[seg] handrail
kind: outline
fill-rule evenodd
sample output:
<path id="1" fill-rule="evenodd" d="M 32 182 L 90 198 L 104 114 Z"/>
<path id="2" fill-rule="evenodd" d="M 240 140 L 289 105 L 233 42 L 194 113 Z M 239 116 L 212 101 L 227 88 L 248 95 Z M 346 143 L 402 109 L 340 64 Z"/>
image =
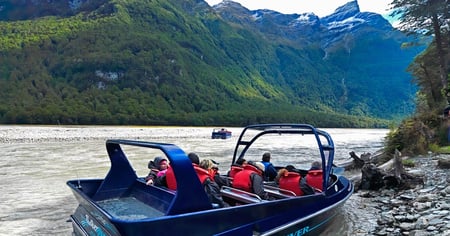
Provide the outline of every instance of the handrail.
<path id="1" fill-rule="evenodd" d="M 264 185 L 264 188 L 270 190 L 278 191 L 281 194 L 285 195 L 294 196 L 295 198 L 296 194 L 294 192 L 286 189 L 284 189 L 277 187 L 268 185 Z"/>
<path id="2" fill-rule="evenodd" d="M 239 189 L 226 186 L 222 186 L 221 191 L 222 194 L 225 194 L 230 197 L 232 196 L 236 198 L 238 200 L 240 200 L 244 202 L 262 202 L 263 200 L 256 194 L 252 193 Z"/>

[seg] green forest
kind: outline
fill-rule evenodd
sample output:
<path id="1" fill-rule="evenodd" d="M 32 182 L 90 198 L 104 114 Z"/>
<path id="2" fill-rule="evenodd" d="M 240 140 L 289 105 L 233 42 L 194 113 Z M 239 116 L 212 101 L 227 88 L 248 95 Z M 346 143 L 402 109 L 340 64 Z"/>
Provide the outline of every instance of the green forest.
<path id="1" fill-rule="evenodd" d="M 166 0 L 105 0 L 92 2 L 88 1 L 75 11 L 61 5 L 26 7 L 19 5 L 10 5 L 0 15 L 0 124 L 49 124 L 72 125 L 102 124 L 107 125 L 189 125 L 200 126 L 211 125 L 244 126 L 248 124 L 280 122 L 307 123 L 322 127 L 386 127 L 413 113 L 415 107 L 413 95 L 417 89 L 406 71 L 407 62 L 394 60 L 388 65 L 384 62 L 386 55 L 366 52 L 369 44 L 374 52 L 392 47 L 391 57 L 395 57 L 403 50 L 391 41 L 380 42 L 382 36 L 359 40 L 351 54 L 339 48 L 324 61 L 324 51 L 317 45 L 271 38 L 240 25 L 228 23 L 215 13 L 205 2 Z M 414 49 L 407 55 L 412 60 L 418 49 Z"/>

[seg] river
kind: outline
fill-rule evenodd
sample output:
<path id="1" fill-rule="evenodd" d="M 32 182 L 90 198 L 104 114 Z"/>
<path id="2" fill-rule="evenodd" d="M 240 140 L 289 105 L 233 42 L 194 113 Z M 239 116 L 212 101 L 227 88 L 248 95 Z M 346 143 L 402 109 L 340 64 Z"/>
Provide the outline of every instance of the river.
<path id="1" fill-rule="evenodd" d="M 109 169 L 109 161 L 105 147 L 105 141 L 109 138 L 137 139 L 141 140 L 172 143 L 177 145 L 187 152 L 195 151 L 202 158 L 211 158 L 219 162 L 221 170 L 226 170 L 230 164 L 236 140 L 242 128 L 227 128 L 233 132 L 233 138 L 225 140 L 214 140 L 210 138 L 213 127 L 142 127 L 90 126 L 86 127 L 76 126 L 32 126 L 2 125 L 0 129 L 0 149 L 2 153 L 0 160 L 0 187 L 1 191 L 0 200 L 0 235 L 71 235 L 71 225 L 68 221 L 70 215 L 75 209 L 78 204 L 66 184 L 66 180 L 80 178 L 103 178 Z M 349 152 L 354 151 L 359 155 L 363 153 L 373 153 L 381 148 L 388 129 L 323 129 L 332 135 L 336 147 L 335 162 L 349 160 Z M 375 220 L 370 203 L 355 194 L 345 203 L 341 215 L 323 235 L 366 235 Z M 136 171 L 145 175 L 148 171 L 146 164 L 142 164 L 142 168 Z M 145 163 L 153 157 L 144 157 L 141 163 Z"/>

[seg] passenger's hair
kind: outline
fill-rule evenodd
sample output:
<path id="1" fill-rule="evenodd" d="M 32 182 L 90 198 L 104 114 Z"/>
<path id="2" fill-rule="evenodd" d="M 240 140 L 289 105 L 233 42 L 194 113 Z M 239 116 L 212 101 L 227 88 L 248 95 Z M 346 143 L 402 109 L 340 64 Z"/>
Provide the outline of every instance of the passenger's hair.
<path id="1" fill-rule="evenodd" d="M 188 158 L 192 161 L 191 162 L 198 165 L 200 161 L 199 162 L 199 158 L 197 154 L 192 152 L 188 154 Z"/>
<path id="2" fill-rule="evenodd" d="M 238 159 L 235 163 L 239 165 L 241 165 L 245 163 L 246 161 L 246 159 L 242 158 L 240 159 Z"/>
<path id="3" fill-rule="evenodd" d="M 282 176 L 287 176 L 288 172 L 290 171 L 285 168 L 283 168 L 279 170 L 276 177 L 274 181 L 276 182 L 274 183 L 279 183 L 279 179 L 280 180 Z"/>
<path id="4" fill-rule="evenodd" d="M 292 172 L 296 170 L 296 168 L 292 165 L 288 165 L 284 168 L 290 172 Z"/>
<path id="5" fill-rule="evenodd" d="M 262 159 L 263 162 L 270 162 L 271 154 L 268 152 L 267 152 L 263 154 Z"/>
<path id="6" fill-rule="evenodd" d="M 212 168 L 213 168 L 214 164 L 210 159 L 205 159 L 201 161 L 199 165 L 202 168 L 206 170 L 208 170 Z"/>
<path id="7" fill-rule="evenodd" d="M 312 170 L 318 170 L 322 169 L 321 163 L 317 161 L 313 161 L 315 162 L 312 162 L 311 167 Z"/>

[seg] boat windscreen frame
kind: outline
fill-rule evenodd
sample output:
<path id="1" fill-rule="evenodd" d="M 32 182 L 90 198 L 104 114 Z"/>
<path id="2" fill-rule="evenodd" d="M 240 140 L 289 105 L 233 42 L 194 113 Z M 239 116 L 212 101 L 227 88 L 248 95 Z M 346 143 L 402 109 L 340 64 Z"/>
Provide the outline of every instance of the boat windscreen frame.
<path id="1" fill-rule="evenodd" d="M 307 124 L 276 123 L 278 124 L 259 124 L 246 126 L 242 131 L 239 137 L 233 154 L 232 165 L 239 159 L 243 158 L 248 150 L 254 142 L 262 136 L 269 134 L 291 134 L 310 135 L 314 135 L 322 161 L 323 179 L 324 177 L 323 186 L 324 190 L 328 184 L 329 177 L 333 167 L 334 155 L 335 148 L 334 143 L 330 135 L 325 131 L 318 129 L 311 125 Z M 247 136 L 249 137 L 247 133 L 252 131 L 260 131 L 256 135 L 250 137 L 251 139 L 243 139 Z M 324 138 L 326 143 L 322 143 L 321 137 Z"/>

